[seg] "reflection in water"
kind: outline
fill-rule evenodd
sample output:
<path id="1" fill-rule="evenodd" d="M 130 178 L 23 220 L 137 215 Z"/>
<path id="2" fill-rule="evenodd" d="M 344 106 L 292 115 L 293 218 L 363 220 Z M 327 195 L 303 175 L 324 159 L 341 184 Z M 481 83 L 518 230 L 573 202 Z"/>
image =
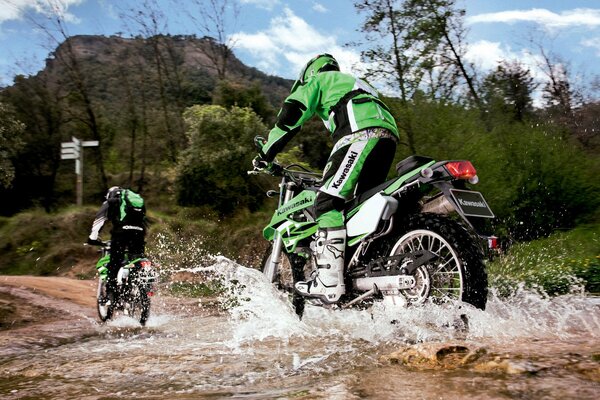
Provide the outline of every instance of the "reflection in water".
<path id="1" fill-rule="evenodd" d="M 599 354 L 600 316 L 597 302 L 581 296 L 566 296 L 550 299 L 524 290 L 510 299 L 500 299 L 492 295 L 485 312 L 467 307 L 456 309 L 432 306 L 408 309 L 386 309 L 377 305 L 369 310 L 331 310 L 307 306 L 305 317 L 300 322 L 289 305 L 271 285 L 266 283 L 259 272 L 221 258 L 211 267 L 188 270 L 192 273 L 215 273 L 223 276 L 225 282 L 235 282 L 228 292 L 234 294 L 226 301 L 236 306 L 223 313 L 207 313 L 196 303 L 188 303 L 178 308 L 159 296 L 155 298 L 153 314 L 144 329 L 133 319 L 122 316 L 102 326 L 90 321 L 96 334 L 41 351 L 20 351 L 1 360 L 0 397 L 5 398 L 41 397 L 50 398 L 97 398 L 105 396 L 132 398 L 219 398 L 223 397 L 264 398 L 442 398 L 592 398 L 597 392 L 599 363 L 593 356 Z M 424 370 L 381 362 L 381 356 L 413 343 L 456 341 L 486 347 L 489 353 L 510 357 L 514 365 L 521 363 L 530 367 L 526 374 L 491 370 L 479 372 L 466 368 Z M 467 314 L 469 330 L 459 329 L 460 314 Z"/>

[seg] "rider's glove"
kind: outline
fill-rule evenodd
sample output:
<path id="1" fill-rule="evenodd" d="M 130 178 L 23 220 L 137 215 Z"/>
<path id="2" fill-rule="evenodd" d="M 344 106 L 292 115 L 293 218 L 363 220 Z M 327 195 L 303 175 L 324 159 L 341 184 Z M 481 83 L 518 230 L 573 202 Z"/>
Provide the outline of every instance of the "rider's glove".
<path id="1" fill-rule="evenodd" d="M 87 241 L 86 243 L 90 245 L 102 245 L 102 243 L 101 241 L 96 239 L 92 239 L 88 237 Z"/>

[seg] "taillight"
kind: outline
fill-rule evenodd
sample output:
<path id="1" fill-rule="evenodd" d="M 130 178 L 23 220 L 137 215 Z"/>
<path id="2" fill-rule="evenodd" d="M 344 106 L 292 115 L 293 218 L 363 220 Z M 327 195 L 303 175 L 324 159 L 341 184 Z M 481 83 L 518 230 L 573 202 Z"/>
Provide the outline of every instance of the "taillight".
<path id="1" fill-rule="evenodd" d="M 456 161 L 452 162 L 448 162 L 445 166 L 448 171 L 454 178 L 459 179 L 463 179 L 468 180 L 476 177 L 477 173 L 474 167 L 470 161 Z"/>

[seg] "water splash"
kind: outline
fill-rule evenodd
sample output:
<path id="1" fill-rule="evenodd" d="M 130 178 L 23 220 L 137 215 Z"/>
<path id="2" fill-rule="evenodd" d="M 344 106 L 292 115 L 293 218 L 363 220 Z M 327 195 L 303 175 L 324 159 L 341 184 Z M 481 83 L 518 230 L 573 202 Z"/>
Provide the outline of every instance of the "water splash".
<path id="1" fill-rule="evenodd" d="M 509 297 L 501 297 L 492 289 L 486 311 L 476 309 L 467 304 L 448 306 L 427 305 L 422 307 L 392 308 L 379 303 L 367 310 L 336 310 L 307 306 L 303 320 L 299 320 L 285 297 L 266 281 L 259 271 L 241 266 L 221 256 L 211 269 L 222 276 L 225 282 L 233 282 L 229 294 L 235 296 L 237 303 L 228 310 L 233 328 L 232 344 L 269 338 L 311 337 L 324 338 L 335 337 L 350 340 L 361 340 L 372 343 L 393 342 L 419 342 L 449 340 L 459 337 L 466 339 L 491 339 L 501 342 L 516 339 L 566 339 L 583 335 L 594 337 L 600 336 L 600 310 L 598 302 L 586 296 L 575 294 L 554 297 L 550 297 L 522 287 Z M 463 315 L 467 317 L 468 331 L 464 330 Z"/>
<path id="2" fill-rule="evenodd" d="M 195 243 L 173 243 L 165 237 L 159 243 L 162 274 L 167 285 L 171 284 L 169 278 L 174 274 L 185 273 L 203 282 L 218 281 L 222 288 L 221 306 L 227 310 L 231 334 L 225 343 L 232 349 L 257 341 L 278 340 L 327 340 L 334 338 L 348 342 L 361 341 L 374 344 L 381 343 L 412 343 L 449 340 L 455 338 L 504 342 L 516 339 L 566 339 L 582 335 L 597 338 L 600 334 L 600 319 L 599 304 L 579 290 L 574 290 L 568 295 L 550 297 L 535 289 L 527 289 L 523 284 L 506 297 L 506 291 L 491 288 L 486 311 L 482 311 L 466 305 L 455 307 L 428 305 L 420 307 L 401 308 L 387 307 L 379 303 L 366 310 L 333 310 L 307 305 L 303 319 L 299 320 L 285 295 L 277 291 L 273 285 L 267 282 L 258 270 L 246 267 L 219 255 L 208 254 L 203 248 L 201 238 Z M 160 322 L 150 317 L 149 326 L 159 326 Z M 464 330 L 465 318 L 468 323 L 468 330 Z"/>

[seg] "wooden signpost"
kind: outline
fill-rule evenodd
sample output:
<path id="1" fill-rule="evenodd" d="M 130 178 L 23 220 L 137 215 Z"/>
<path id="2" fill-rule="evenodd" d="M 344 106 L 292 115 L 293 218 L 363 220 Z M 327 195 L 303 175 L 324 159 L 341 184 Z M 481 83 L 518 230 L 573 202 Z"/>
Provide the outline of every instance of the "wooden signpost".
<path id="1" fill-rule="evenodd" d="M 65 160 L 74 159 L 75 161 L 76 184 L 77 202 L 78 207 L 82 205 L 83 193 L 83 147 L 95 147 L 99 145 L 99 141 L 81 141 L 73 136 L 71 142 L 61 142 L 61 159 Z"/>

